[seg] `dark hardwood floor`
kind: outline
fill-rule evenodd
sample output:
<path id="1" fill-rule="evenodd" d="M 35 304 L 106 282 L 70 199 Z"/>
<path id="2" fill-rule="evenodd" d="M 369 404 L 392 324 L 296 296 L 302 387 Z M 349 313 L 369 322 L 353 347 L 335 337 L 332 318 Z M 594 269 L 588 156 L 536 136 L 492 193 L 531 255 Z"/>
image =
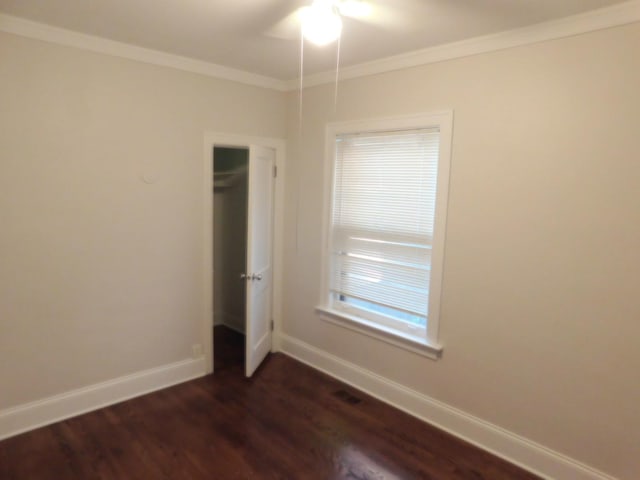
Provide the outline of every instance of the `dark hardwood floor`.
<path id="1" fill-rule="evenodd" d="M 215 326 L 214 339 L 214 365 L 216 375 L 227 370 L 232 370 L 239 375 L 244 375 L 245 336 L 223 325 Z"/>
<path id="2" fill-rule="evenodd" d="M 409 479 L 531 480 L 537 477 L 503 461 L 281 354 L 272 354 L 249 381 L 243 377 L 243 337 L 227 331 L 219 335 L 216 330 L 217 369 L 215 374 L 83 415 L 0 442 L 0 480 L 177 479 L 237 480 L 244 479 L 392 480 Z"/>

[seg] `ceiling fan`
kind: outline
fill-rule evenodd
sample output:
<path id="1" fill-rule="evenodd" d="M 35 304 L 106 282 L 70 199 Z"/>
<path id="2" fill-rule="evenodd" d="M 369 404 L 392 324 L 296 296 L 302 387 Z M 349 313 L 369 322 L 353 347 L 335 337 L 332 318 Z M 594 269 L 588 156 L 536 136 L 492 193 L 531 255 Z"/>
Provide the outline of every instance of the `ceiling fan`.
<path id="1" fill-rule="evenodd" d="M 311 5 L 300 7 L 279 22 L 266 33 L 270 36 L 285 39 L 295 38 L 301 33 L 310 42 L 320 46 L 329 44 L 338 39 L 342 33 L 343 18 L 350 18 L 371 23 L 381 23 L 379 14 L 367 0 L 313 0 Z"/>

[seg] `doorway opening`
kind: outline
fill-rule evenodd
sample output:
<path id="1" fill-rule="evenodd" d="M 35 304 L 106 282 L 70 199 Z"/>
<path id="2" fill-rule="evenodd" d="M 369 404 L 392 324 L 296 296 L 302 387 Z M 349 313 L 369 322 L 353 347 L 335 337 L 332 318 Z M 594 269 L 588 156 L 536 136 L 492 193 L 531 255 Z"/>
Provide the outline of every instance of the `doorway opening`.
<path id="1" fill-rule="evenodd" d="M 241 375 L 244 369 L 246 328 L 246 297 L 247 283 L 245 279 L 246 270 L 248 194 L 248 174 L 249 148 L 216 147 L 213 152 L 213 182 L 214 202 L 213 223 L 213 246 L 214 354 L 214 363 L 216 372 L 227 370 L 237 371 Z"/>
<path id="2" fill-rule="evenodd" d="M 213 307 L 213 343 L 217 344 L 216 329 L 226 332 L 221 334 L 220 338 L 229 338 L 236 334 L 236 340 L 230 340 L 230 344 L 242 345 L 240 336 L 244 335 L 244 371 L 247 378 L 252 375 L 271 350 L 274 326 L 273 317 L 273 233 L 276 162 L 276 148 L 254 144 L 246 146 L 218 144 L 213 143 L 213 185 L 212 240 L 213 287 L 211 291 Z M 227 351 L 229 344 L 225 343 L 221 349 L 213 348 L 214 356 L 211 360 L 212 370 L 216 363 L 215 350 Z M 227 352 L 226 360 L 240 356 Z M 223 366 L 226 358 L 221 358 Z"/>

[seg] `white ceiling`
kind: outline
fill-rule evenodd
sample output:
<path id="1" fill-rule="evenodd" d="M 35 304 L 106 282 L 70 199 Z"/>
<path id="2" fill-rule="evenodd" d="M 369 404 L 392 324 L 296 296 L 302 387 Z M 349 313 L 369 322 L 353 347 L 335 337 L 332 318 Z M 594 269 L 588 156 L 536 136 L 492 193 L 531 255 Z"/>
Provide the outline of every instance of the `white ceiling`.
<path id="1" fill-rule="evenodd" d="M 300 38 L 283 39 L 265 35 L 278 21 L 299 6 L 310 4 L 310 0 L 0 0 L 0 12 L 74 31 L 192 58 L 283 80 L 295 78 L 299 72 Z M 385 20 L 384 25 L 374 25 L 345 18 L 341 48 L 341 65 L 345 67 L 417 50 L 530 25 L 621 3 L 625 0 L 370 0 L 378 20 Z M 305 44 L 305 75 L 335 69 L 336 45 L 321 48 Z"/>

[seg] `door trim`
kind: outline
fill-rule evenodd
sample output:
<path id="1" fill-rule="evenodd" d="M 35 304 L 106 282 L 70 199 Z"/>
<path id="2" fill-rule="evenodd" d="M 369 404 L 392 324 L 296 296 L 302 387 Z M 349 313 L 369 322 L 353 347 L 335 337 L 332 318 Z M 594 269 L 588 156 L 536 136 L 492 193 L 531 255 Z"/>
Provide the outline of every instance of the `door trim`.
<path id="1" fill-rule="evenodd" d="M 282 316 L 282 298 L 284 247 L 283 235 L 284 231 L 284 182 L 286 170 L 286 143 L 284 139 L 212 132 L 205 132 L 203 148 L 203 251 L 202 274 L 201 340 L 207 373 L 213 373 L 213 337 L 212 333 L 213 321 L 213 221 L 213 147 L 222 147 L 248 148 L 252 144 L 268 147 L 275 150 L 277 173 L 274 186 L 273 249 L 272 316 L 274 323 L 274 329 L 272 337 L 272 352 L 280 349 L 279 342 L 280 320 Z"/>

